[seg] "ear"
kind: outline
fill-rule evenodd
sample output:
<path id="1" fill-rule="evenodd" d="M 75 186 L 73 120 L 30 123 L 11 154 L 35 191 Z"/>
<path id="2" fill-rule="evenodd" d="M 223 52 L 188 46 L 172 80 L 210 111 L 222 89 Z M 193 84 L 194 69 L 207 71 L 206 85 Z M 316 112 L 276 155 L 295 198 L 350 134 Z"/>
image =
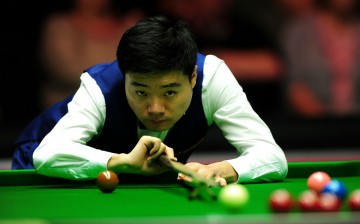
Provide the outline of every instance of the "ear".
<path id="1" fill-rule="evenodd" d="M 197 69 L 198 69 L 197 65 L 195 65 L 194 70 L 191 77 L 191 85 L 193 89 L 196 84 L 197 74 Z"/>

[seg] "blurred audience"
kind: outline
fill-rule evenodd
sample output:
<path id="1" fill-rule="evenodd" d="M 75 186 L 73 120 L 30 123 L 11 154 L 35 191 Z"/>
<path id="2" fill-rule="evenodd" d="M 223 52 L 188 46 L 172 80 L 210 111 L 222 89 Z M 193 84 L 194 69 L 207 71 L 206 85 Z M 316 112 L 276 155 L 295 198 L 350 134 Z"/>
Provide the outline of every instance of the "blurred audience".
<path id="1" fill-rule="evenodd" d="M 263 30 L 259 28 L 259 24 L 243 16 L 238 10 L 240 8 L 238 1 L 234 0 L 157 0 L 157 12 L 182 19 L 188 22 L 192 26 L 199 44 L 200 51 L 217 55 L 224 60 L 239 80 L 255 81 L 264 80 L 273 80 L 278 78 L 282 71 L 282 66 L 281 61 L 277 55 L 274 44 Z M 251 1 L 241 1 L 249 3 Z"/>
<path id="2" fill-rule="evenodd" d="M 284 55 L 286 60 L 287 86 L 288 101 L 293 112 L 297 115 L 310 118 L 331 117 L 358 116 L 360 107 L 360 68 L 359 64 L 360 58 L 360 22 L 358 16 L 358 12 L 359 1 L 355 0 L 313 0 L 312 7 L 308 7 L 307 13 L 301 13 L 288 23 L 286 28 L 283 33 L 282 39 Z M 283 2 L 294 2 L 290 0 L 283 0 Z"/>
<path id="3" fill-rule="evenodd" d="M 115 49 L 117 48 L 118 42 L 124 31 L 143 17 L 145 13 L 139 8 L 120 15 L 116 9 L 112 0 L 73 0 L 73 7 L 68 12 L 60 12 L 50 15 L 44 22 L 40 51 L 41 62 L 45 75 L 41 89 L 41 107 L 44 109 L 61 100 L 77 89 L 80 83 L 79 77 L 84 69 L 94 64 L 111 61 L 115 59 Z"/>

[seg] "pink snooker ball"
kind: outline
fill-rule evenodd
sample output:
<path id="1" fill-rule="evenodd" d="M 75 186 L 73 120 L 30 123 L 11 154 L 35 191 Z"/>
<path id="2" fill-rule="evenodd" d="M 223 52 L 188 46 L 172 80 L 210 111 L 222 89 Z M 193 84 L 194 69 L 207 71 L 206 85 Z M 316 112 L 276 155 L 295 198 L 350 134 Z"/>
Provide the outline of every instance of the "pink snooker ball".
<path id="1" fill-rule="evenodd" d="M 319 194 L 320 194 L 326 185 L 331 181 L 331 177 L 325 172 L 321 171 L 318 171 L 313 173 L 308 177 L 307 181 L 307 185 L 309 189 L 313 190 Z"/>

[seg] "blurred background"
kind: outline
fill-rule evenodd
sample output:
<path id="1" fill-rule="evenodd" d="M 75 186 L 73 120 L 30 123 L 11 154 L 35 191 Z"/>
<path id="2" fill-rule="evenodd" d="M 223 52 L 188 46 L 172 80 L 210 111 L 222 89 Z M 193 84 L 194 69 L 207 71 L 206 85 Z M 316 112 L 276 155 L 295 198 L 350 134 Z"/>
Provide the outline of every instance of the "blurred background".
<path id="1" fill-rule="evenodd" d="M 156 0 L 38 0 L 34 1 L 18 0 L 3 0 L 0 4 L 0 20 L 1 26 L 0 45 L 0 61 L 1 65 L 0 82 L 0 159 L 6 160 L 12 157 L 12 146 L 16 138 L 29 122 L 39 113 L 77 89 L 81 72 L 87 67 L 99 63 L 114 60 L 117 44 L 123 32 L 142 18 L 149 15 L 164 14 L 186 20 L 193 29 L 201 52 L 208 54 L 214 54 L 225 60 L 246 93 L 250 102 L 255 110 L 269 126 L 276 140 L 286 153 L 301 152 L 304 157 L 316 149 L 317 153 L 325 155 L 332 151 L 341 157 L 341 152 L 349 152 L 359 156 L 360 136 L 359 128 L 360 122 L 360 6 L 358 0 Z M 231 148 L 222 137 L 216 126 L 211 129 L 208 137 L 200 147 L 200 151 L 208 150 L 218 153 Z"/>

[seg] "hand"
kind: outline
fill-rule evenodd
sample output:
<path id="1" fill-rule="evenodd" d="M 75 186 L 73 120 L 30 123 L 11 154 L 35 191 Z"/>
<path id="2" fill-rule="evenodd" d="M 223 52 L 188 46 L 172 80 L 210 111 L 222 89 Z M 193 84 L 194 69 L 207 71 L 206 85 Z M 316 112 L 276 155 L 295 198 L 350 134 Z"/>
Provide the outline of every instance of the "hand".
<path id="1" fill-rule="evenodd" d="M 210 165 L 206 165 L 195 162 L 191 162 L 184 165 L 198 173 L 198 175 L 208 180 L 212 178 L 218 185 L 223 186 L 227 185 L 227 182 L 225 178 L 221 177 L 220 172 L 217 171 L 216 167 L 214 167 Z M 178 180 L 184 180 L 182 181 L 192 182 L 192 178 L 181 173 L 179 173 L 178 178 Z"/>
<path id="2" fill-rule="evenodd" d="M 176 161 L 177 160 L 174 156 L 174 152 L 173 149 L 165 145 L 159 138 L 148 136 L 144 136 L 140 138 L 137 144 L 132 151 L 128 154 L 116 154 L 109 160 L 108 164 L 108 168 L 118 173 L 135 173 L 145 175 L 154 175 L 162 173 L 168 170 L 168 168 L 160 164 L 157 160 L 158 157 L 163 154 L 167 155 L 169 158 Z"/>

